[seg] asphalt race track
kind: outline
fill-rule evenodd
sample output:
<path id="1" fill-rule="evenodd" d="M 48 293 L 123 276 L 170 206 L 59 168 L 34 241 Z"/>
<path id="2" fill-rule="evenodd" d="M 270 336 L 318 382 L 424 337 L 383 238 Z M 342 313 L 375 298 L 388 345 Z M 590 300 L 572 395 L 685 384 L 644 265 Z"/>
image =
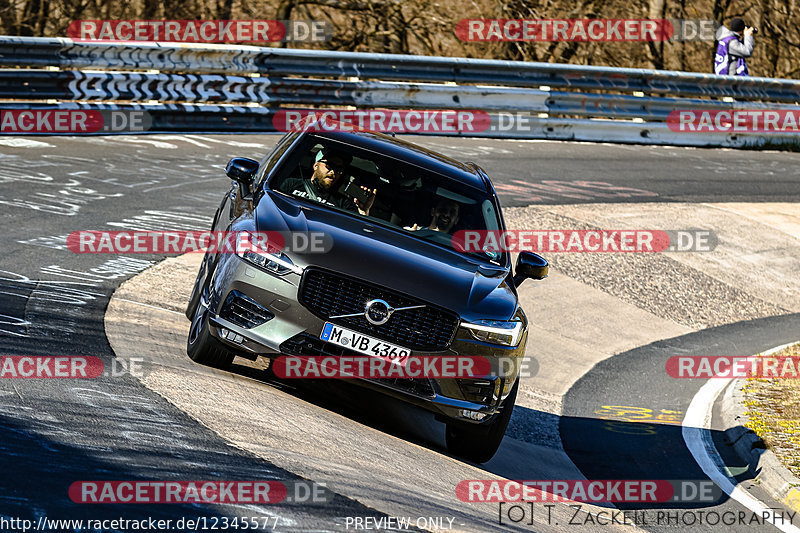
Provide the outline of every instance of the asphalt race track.
<path id="1" fill-rule="evenodd" d="M 0 519 L 153 519 L 255 517 L 268 521 L 270 531 L 341 531 L 357 529 L 353 517 L 412 517 L 412 527 L 434 531 L 668 531 L 774 531 L 770 523 L 725 525 L 657 523 L 658 511 L 751 512 L 743 503 L 725 495 L 712 502 L 668 503 L 658 508 L 616 503 L 616 508 L 640 512 L 633 526 L 597 522 L 598 506 L 535 505 L 516 523 L 495 503 L 465 503 L 456 498 L 455 487 L 463 479 L 635 479 L 708 481 L 708 475 L 688 448 L 681 422 L 705 380 L 673 380 L 663 369 L 672 355 L 750 355 L 800 339 L 800 170 L 793 153 L 427 137 L 408 138 L 461 160 L 478 162 L 494 180 L 510 227 L 539 229 L 564 224 L 657 229 L 707 228 L 718 234 L 720 247 L 711 253 L 653 254 L 660 257 L 617 257 L 627 254 L 564 254 L 551 258 L 554 273 L 547 280 L 523 284 L 522 302 L 532 323 L 527 356 L 538 363 L 538 372 L 526 378 L 505 440 L 494 460 L 480 467 L 451 458 L 444 449 L 442 426 L 427 415 L 347 384 L 286 384 L 271 379 L 258 364 L 237 361 L 231 374 L 197 367 L 183 353 L 188 322 L 182 314 L 201 257 L 168 258 L 149 255 L 76 254 L 66 248 L 66 235 L 77 230 L 205 230 L 229 183 L 222 169 L 232 156 L 260 158 L 278 138 L 270 135 L 152 135 L 104 137 L 0 137 L 0 218 L 3 230 L 0 270 L 0 356 L 96 355 L 115 373 L 94 379 L 0 379 L 0 468 Z M 307 480 L 326 484 L 333 498 L 322 505 L 287 500 L 273 505 L 189 505 L 77 504 L 67 490 L 77 480 L 210 480 Z M 709 433 L 738 487 L 777 512 L 792 512 L 752 480 L 757 473 L 728 450 L 731 434 L 721 421 L 718 402 L 714 404 Z M 130 375 L 116 358 L 141 357 L 144 375 Z M 800 512 L 782 530 L 800 527 Z"/>

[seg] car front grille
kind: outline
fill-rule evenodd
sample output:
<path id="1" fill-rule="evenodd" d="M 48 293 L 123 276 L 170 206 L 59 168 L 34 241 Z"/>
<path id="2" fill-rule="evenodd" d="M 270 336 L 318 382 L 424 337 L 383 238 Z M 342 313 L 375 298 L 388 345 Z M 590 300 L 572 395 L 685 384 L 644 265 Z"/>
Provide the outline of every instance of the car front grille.
<path id="1" fill-rule="evenodd" d="M 289 355 L 304 356 L 332 356 L 336 357 L 344 355 L 357 355 L 356 353 L 334 344 L 326 342 L 312 335 L 305 333 L 300 333 L 282 343 L 279 347 L 281 353 Z"/>
<path id="2" fill-rule="evenodd" d="M 307 268 L 304 273 L 299 292 L 299 302 L 321 319 L 333 322 L 371 336 L 417 351 L 436 352 L 446 350 L 452 341 L 458 324 L 458 316 L 412 297 L 344 275 L 317 268 Z M 395 311 L 384 325 L 375 325 L 367 321 L 364 315 L 366 302 L 375 299 L 382 299 L 394 308 L 424 306 L 420 308 Z M 355 316 L 332 319 L 329 317 L 348 314 Z"/>
<path id="3" fill-rule="evenodd" d="M 324 341 L 307 333 L 301 333 L 281 343 L 279 349 L 284 354 L 302 356 L 364 356 L 358 353 Z M 422 397 L 434 397 L 434 392 L 429 379 L 425 378 L 412 378 L 372 379 L 364 378 L 368 381 Z"/>
<path id="4" fill-rule="evenodd" d="M 412 378 L 394 378 L 392 379 L 368 379 L 368 381 L 399 390 L 418 396 L 425 397 L 434 397 L 435 395 L 430 383 L 430 379 Z"/>

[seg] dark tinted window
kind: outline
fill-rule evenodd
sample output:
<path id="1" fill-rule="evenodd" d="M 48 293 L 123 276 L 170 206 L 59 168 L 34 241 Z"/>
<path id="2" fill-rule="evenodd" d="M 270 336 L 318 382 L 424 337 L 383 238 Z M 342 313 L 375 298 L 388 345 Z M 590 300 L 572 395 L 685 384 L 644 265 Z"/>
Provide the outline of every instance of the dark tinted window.
<path id="1" fill-rule="evenodd" d="M 268 184 L 270 188 L 292 196 L 394 227 L 417 237 L 452 248 L 454 234 L 460 230 L 496 230 L 501 228 L 496 207 L 490 196 L 456 180 L 381 154 L 309 135 L 289 157 Z M 489 260 L 499 260 L 499 254 L 478 254 Z"/>
<path id="2" fill-rule="evenodd" d="M 268 175 L 270 170 L 274 167 L 287 150 L 297 138 L 301 132 L 291 132 L 283 136 L 268 154 L 261 160 L 259 174 L 257 181 L 258 184 L 257 188 L 261 188 L 263 186 L 263 182 Z"/>

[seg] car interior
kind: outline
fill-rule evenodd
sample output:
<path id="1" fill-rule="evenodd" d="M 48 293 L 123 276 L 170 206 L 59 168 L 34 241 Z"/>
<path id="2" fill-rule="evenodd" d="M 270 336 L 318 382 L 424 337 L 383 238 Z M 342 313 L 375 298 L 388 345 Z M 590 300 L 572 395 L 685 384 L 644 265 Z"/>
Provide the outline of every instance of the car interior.
<path id="1" fill-rule="evenodd" d="M 283 188 L 288 178 L 310 179 L 314 172 L 313 167 L 319 151 L 328 148 L 353 156 L 336 185 L 338 195 L 349 196 L 346 189 L 351 182 L 377 192 L 368 218 L 412 233 L 421 238 L 451 247 L 454 234 L 461 230 L 477 230 L 496 229 L 498 225 L 496 212 L 491 201 L 478 193 L 468 193 L 455 181 L 410 164 L 372 152 L 332 143 L 323 144 L 316 139 L 310 142 L 308 148 L 297 150 L 295 155 L 287 161 L 270 184 L 271 188 L 287 194 L 293 193 Z M 429 228 L 432 222 L 432 211 L 443 199 L 458 204 L 458 221 L 448 232 L 437 231 Z"/>

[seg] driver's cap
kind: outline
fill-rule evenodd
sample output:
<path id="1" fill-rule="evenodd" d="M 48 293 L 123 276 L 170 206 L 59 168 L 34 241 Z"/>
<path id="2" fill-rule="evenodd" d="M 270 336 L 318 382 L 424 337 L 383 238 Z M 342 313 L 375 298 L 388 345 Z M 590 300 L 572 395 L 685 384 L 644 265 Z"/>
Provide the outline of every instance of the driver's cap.
<path id="1" fill-rule="evenodd" d="M 321 148 L 317 153 L 315 157 L 315 163 L 325 158 L 335 157 L 341 159 L 344 165 L 349 165 L 352 160 L 352 156 L 341 152 L 331 148 Z"/>

